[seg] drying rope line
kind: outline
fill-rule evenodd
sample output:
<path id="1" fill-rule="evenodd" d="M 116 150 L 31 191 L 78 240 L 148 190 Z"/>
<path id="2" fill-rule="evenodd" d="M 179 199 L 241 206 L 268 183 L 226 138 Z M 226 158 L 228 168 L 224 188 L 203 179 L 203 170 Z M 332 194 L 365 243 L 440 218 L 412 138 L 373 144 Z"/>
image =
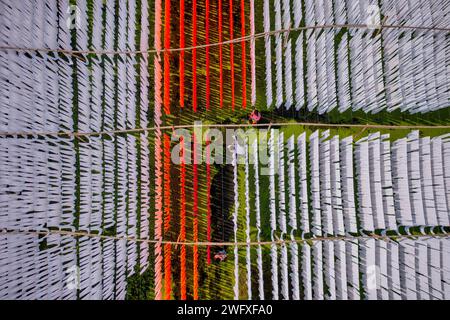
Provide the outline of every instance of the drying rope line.
<path id="1" fill-rule="evenodd" d="M 178 125 L 140 128 L 93 132 L 70 132 L 68 131 L 52 132 L 0 132 L 0 136 L 71 136 L 75 138 L 93 136 L 135 133 L 139 133 L 158 130 L 166 130 L 185 129 L 202 127 L 207 128 L 236 128 L 247 127 L 251 128 L 258 127 L 264 128 L 265 127 L 269 128 L 273 126 L 300 126 L 315 127 L 338 128 L 359 128 L 367 130 L 368 129 L 396 129 L 400 130 L 417 129 L 450 129 L 450 125 L 392 125 L 370 124 L 340 124 L 322 123 L 300 122 L 281 122 L 277 123 L 263 123 L 250 125 L 245 123 L 241 124 L 202 124 L 202 126 L 196 125 Z"/>
<path id="2" fill-rule="evenodd" d="M 446 238 L 450 237 L 450 233 L 434 234 L 406 235 L 402 234 L 392 235 L 380 235 L 372 234 L 368 235 L 346 236 L 319 236 L 308 239 L 279 239 L 271 241 L 233 242 L 208 242 L 176 241 L 157 240 L 149 239 L 143 239 L 130 236 L 112 236 L 83 231 L 45 230 L 47 231 L 27 230 L 23 230 L 1 229 L 0 236 L 7 235 L 31 235 L 42 236 L 55 235 L 77 237 L 85 237 L 105 239 L 116 240 L 124 240 L 134 242 L 145 242 L 151 244 L 167 244 L 185 246 L 212 246 L 216 247 L 227 246 L 269 245 L 277 245 L 293 243 L 302 243 L 310 241 L 314 242 L 321 241 L 335 241 L 339 240 L 348 241 L 371 239 L 390 241 L 398 239 L 411 239 L 413 240 L 419 238 Z"/>
<path id="3" fill-rule="evenodd" d="M 0 50 L 30 51 L 47 52 L 52 52 L 75 55 L 75 57 L 80 57 L 76 54 L 89 54 L 112 55 L 152 54 L 168 52 L 175 52 L 192 50 L 238 43 L 244 41 L 248 41 L 278 34 L 285 33 L 289 36 L 289 32 L 292 32 L 306 30 L 315 30 L 339 28 L 370 30 L 375 29 L 371 26 L 368 26 L 364 24 L 332 24 L 328 25 L 305 26 L 299 27 L 275 30 L 254 34 L 250 34 L 246 36 L 219 42 L 200 45 L 195 45 L 188 47 L 141 50 L 124 50 L 120 51 L 100 50 L 73 50 L 44 48 L 26 48 L 10 46 L 0 46 Z M 413 26 L 411 25 L 381 25 L 375 30 L 389 29 L 429 31 L 446 32 L 450 32 L 450 28 L 438 27 Z"/>

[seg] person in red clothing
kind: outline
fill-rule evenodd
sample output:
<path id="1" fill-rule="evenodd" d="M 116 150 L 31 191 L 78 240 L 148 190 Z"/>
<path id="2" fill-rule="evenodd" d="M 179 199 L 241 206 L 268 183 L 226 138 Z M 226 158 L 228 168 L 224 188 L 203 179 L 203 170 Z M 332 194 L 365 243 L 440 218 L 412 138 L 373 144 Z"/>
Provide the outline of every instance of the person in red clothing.
<path id="1" fill-rule="evenodd" d="M 227 257 L 227 255 L 225 251 L 226 250 L 221 250 L 215 254 L 214 257 L 215 260 L 219 260 L 219 262 L 223 262 Z"/>
<path id="2" fill-rule="evenodd" d="M 255 124 L 259 122 L 262 116 L 261 115 L 261 114 L 258 110 L 254 109 L 249 116 L 249 119 L 252 124 Z"/>

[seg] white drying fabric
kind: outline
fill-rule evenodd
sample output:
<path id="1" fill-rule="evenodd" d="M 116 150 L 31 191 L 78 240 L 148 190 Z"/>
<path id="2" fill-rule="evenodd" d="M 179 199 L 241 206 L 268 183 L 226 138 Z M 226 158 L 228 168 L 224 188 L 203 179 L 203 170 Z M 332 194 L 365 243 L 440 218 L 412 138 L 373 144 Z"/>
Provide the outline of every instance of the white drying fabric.
<path id="1" fill-rule="evenodd" d="M 319 114 L 327 113 L 337 108 L 341 113 L 348 109 L 374 113 L 384 110 L 390 112 L 397 109 L 411 113 L 423 113 L 448 107 L 450 79 L 448 67 L 448 45 L 445 33 L 435 33 L 413 30 L 400 30 L 389 28 L 377 29 L 381 22 L 381 17 L 388 17 L 385 24 L 448 28 L 450 24 L 445 18 L 450 6 L 449 1 L 442 0 L 420 4 L 403 1 L 392 3 L 385 1 L 375 4 L 371 1 L 350 1 L 338 0 L 333 2 L 321 0 L 276 0 L 272 2 L 265 0 L 264 5 L 264 32 L 270 31 L 270 11 L 274 12 L 275 22 L 273 27 L 277 30 L 300 26 L 302 18 L 306 27 L 321 25 L 345 24 L 368 25 L 367 29 L 351 28 L 347 29 L 333 28 L 322 30 L 310 30 L 298 33 L 297 37 L 288 37 L 288 33 L 275 35 L 275 48 L 271 48 L 270 37 L 266 36 L 265 45 L 266 67 L 266 94 L 268 105 L 272 105 L 272 50 L 275 51 L 275 65 L 276 107 L 289 110 L 293 104 L 298 111 L 304 106 L 310 111 L 316 109 Z M 295 64 L 295 81 L 292 81 L 292 68 Z M 308 91 L 304 90 L 303 79 L 306 79 Z M 307 40 L 303 46 L 303 36 Z M 295 91 L 291 90 L 295 83 Z M 307 69 L 302 67 L 305 62 Z"/>

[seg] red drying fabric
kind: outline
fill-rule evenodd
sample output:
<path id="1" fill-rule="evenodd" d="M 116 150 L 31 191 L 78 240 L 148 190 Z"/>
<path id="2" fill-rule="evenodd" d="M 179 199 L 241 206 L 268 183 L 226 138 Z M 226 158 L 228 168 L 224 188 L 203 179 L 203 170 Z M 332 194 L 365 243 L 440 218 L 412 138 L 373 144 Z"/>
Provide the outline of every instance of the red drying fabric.
<path id="1" fill-rule="evenodd" d="M 207 45 L 206 50 L 206 109 L 209 110 L 210 108 L 210 60 L 209 53 L 210 49 Z M 206 4 L 205 19 L 206 23 L 205 24 L 205 28 L 206 44 L 209 45 L 209 18 L 210 4 L 209 0 L 206 0 Z"/>
<path id="2" fill-rule="evenodd" d="M 171 298 L 171 244 L 167 242 L 164 246 L 165 266 L 165 300 L 170 300 Z"/>
<path id="3" fill-rule="evenodd" d="M 179 79 L 180 95 L 179 102 L 181 107 L 184 108 L 184 83 L 185 63 L 184 59 L 185 57 L 185 53 L 183 49 L 180 53 L 179 60 L 180 58 L 179 67 Z M 184 22 L 185 10 L 185 0 L 180 0 L 180 21 L 179 25 L 180 39 L 180 48 L 184 48 L 185 46 Z"/>
<path id="4" fill-rule="evenodd" d="M 206 142 L 206 155 L 207 187 L 207 241 L 210 242 L 211 240 L 211 204 L 210 200 L 211 184 L 211 178 L 210 157 L 210 142 L 208 139 Z M 211 265 L 211 256 L 210 247 L 208 244 L 207 249 L 207 263 Z"/>
<path id="5" fill-rule="evenodd" d="M 186 204 L 185 183 L 186 179 L 185 156 L 184 139 L 182 135 L 180 138 L 181 150 L 181 177 L 180 181 L 181 187 L 181 196 L 180 203 L 181 201 L 180 220 L 180 241 L 182 242 L 186 240 Z M 181 296 L 181 300 L 186 300 L 186 247 L 183 243 L 181 246 L 181 256 L 180 263 L 181 261 L 180 270 L 181 268 L 180 274 Z"/>
<path id="6" fill-rule="evenodd" d="M 193 150 L 193 160 L 194 158 L 193 167 L 193 236 L 194 242 L 198 242 L 198 171 L 196 158 L 197 154 L 196 146 L 197 146 L 195 134 L 193 136 L 194 141 Z M 194 244 L 193 251 L 193 292 L 194 300 L 198 300 L 198 278 L 199 280 L 198 273 L 198 246 Z"/>
<path id="7" fill-rule="evenodd" d="M 219 1 L 218 6 L 218 23 L 219 43 L 219 59 L 220 79 L 220 84 L 219 88 L 220 92 L 220 108 L 224 107 L 223 106 L 223 54 L 223 47 L 221 43 L 223 42 L 222 31 L 223 20 L 222 13 L 222 0 L 217 0 Z"/>
<path id="8" fill-rule="evenodd" d="M 168 51 L 170 48 L 170 0 L 165 0 L 165 21 L 164 44 L 164 49 L 165 47 L 164 56 L 164 109 L 166 114 L 170 114 L 170 52 Z"/>
<path id="9" fill-rule="evenodd" d="M 230 58 L 231 78 L 231 85 L 232 105 L 232 110 L 234 110 L 235 104 L 235 96 L 234 75 L 234 48 L 233 43 L 230 43 Z M 234 30 L 233 21 L 233 0 L 229 0 L 229 21 L 230 27 L 229 25 L 230 40 L 233 40 L 233 28 Z"/>
<path id="10" fill-rule="evenodd" d="M 194 48 L 192 50 L 192 73 L 193 81 L 192 79 L 193 87 L 193 95 L 192 99 L 193 109 L 195 113 L 197 110 L 197 49 L 195 48 L 197 45 L 197 0 L 193 0 L 192 9 L 192 22 L 193 28 L 192 41 L 192 45 Z"/>
<path id="11" fill-rule="evenodd" d="M 170 171 L 170 137 L 168 134 L 164 134 L 164 146 L 163 144 L 164 152 L 164 216 L 164 233 L 167 235 L 170 229 L 171 213 Z M 167 243 L 164 247 L 165 264 L 165 299 L 170 301 L 171 295 L 171 244 Z"/>
<path id="12" fill-rule="evenodd" d="M 241 40 L 242 56 L 242 105 L 243 109 L 246 109 L 246 47 L 245 40 Z M 245 36 L 245 4 L 244 0 L 241 0 L 241 35 L 243 39 Z"/>

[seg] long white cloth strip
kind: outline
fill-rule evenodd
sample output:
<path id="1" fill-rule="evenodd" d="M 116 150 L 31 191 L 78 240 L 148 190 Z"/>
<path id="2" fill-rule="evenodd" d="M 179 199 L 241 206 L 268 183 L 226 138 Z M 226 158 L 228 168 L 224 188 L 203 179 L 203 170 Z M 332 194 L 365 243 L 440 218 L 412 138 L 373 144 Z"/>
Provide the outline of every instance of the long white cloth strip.
<path id="1" fill-rule="evenodd" d="M 285 197 L 286 193 L 285 174 L 285 167 L 284 134 L 282 131 L 278 136 L 278 141 L 276 142 L 278 145 L 278 211 L 279 215 L 278 223 L 280 227 L 281 234 L 281 238 L 283 240 L 287 233 L 286 210 L 286 202 Z M 281 280 L 281 293 L 284 300 L 288 300 L 289 298 L 288 259 L 287 248 L 285 244 L 283 243 L 280 248 L 281 252 L 280 262 Z"/>
<path id="2" fill-rule="evenodd" d="M 275 232 L 277 228 L 276 211 L 276 165 L 280 165 L 277 163 L 278 155 L 278 144 L 275 137 L 275 130 L 271 129 L 268 143 L 269 157 L 269 170 L 270 196 L 269 194 L 270 217 L 271 239 L 274 240 Z M 271 269 L 272 291 L 272 300 L 279 300 L 278 275 L 278 252 L 276 244 L 271 244 L 270 252 L 271 262 Z"/>
<path id="3" fill-rule="evenodd" d="M 348 37 L 345 33 L 340 40 L 338 47 L 337 56 L 338 63 L 337 68 L 337 74 L 338 88 L 337 88 L 339 103 L 339 111 L 344 112 L 351 107 L 350 86 L 350 81 L 349 66 Z"/>
<path id="4" fill-rule="evenodd" d="M 101 131 L 102 121 L 102 98 L 104 89 L 102 80 L 103 76 L 103 69 L 101 63 L 102 57 L 91 57 L 92 69 L 90 74 L 92 78 L 90 85 L 91 95 L 90 130 L 96 132 Z M 97 50 L 102 50 L 102 35 L 104 34 L 103 25 L 103 8 L 104 4 L 100 2 L 97 2 L 93 4 L 92 12 L 93 10 L 92 19 L 92 49 Z"/>
<path id="5" fill-rule="evenodd" d="M 281 107 L 283 102 L 283 54 L 282 50 L 283 44 L 282 36 L 279 32 L 275 36 L 275 60 L 276 82 L 276 98 L 275 105 L 277 109 Z M 274 0 L 275 25 L 275 30 L 282 30 L 281 5 L 281 0 Z"/>
<path id="6" fill-rule="evenodd" d="M 333 241 L 328 240 L 323 242 L 324 264 L 324 283 L 327 289 L 324 293 L 324 298 L 327 300 L 336 300 L 336 274 L 334 245 Z"/>
<path id="7" fill-rule="evenodd" d="M 291 244 L 290 242 L 290 254 L 291 260 L 290 267 L 291 271 L 289 275 L 290 275 L 290 278 L 292 290 L 292 300 L 299 300 L 300 298 L 299 274 L 299 264 L 298 245 L 296 242 L 292 242 Z"/>
<path id="8" fill-rule="evenodd" d="M 448 257 L 450 254 L 450 242 L 448 238 L 443 238 L 445 239 L 440 239 L 440 250 L 442 265 L 442 280 L 444 299 L 448 300 L 449 298 L 450 300 L 450 263 Z"/>
<path id="9" fill-rule="evenodd" d="M 292 71 L 293 67 L 292 58 L 292 44 L 291 38 L 289 32 L 285 33 L 283 38 L 284 44 L 284 57 L 285 61 L 284 66 L 284 80 L 285 88 L 284 109 L 289 110 L 294 103 L 293 92 L 293 84 Z M 291 28 L 292 24 L 291 19 L 290 0 L 282 0 L 282 28 L 287 29 Z"/>
<path id="10" fill-rule="evenodd" d="M 399 60 L 399 44 L 398 33 L 394 30 L 382 30 L 384 54 L 385 67 L 386 87 L 386 97 L 387 111 L 392 111 L 399 108 L 402 99 L 399 72 L 400 61 Z M 387 1 L 382 1 L 382 11 L 389 17 L 391 23 L 398 24 L 397 13 L 397 8 L 398 4 Z"/>
<path id="11" fill-rule="evenodd" d="M 415 242 L 415 256 L 416 278 L 416 282 L 418 290 L 418 299 L 423 300 L 430 300 L 430 286 L 428 274 L 428 269 L 430 264 L 428 260 L 428 249 L 426 241 L 422 239 Z"/>
<path id="12" fill-rule="evenodd" d="M 117 210 L 116 214 L 117 234 L 125 237 L 127 233 L 127 174 L 128 169 L 127 156 L 127 149 L 126 138 L 122 137 L 116 137 L 117 149 L 117 173 L 118 171 L 117 180 Z M 115 285 L 115 299 L 119 299 L 121 300 L 125 298 L 126 290 L 126 281 L 125 281 L 127 265 L 127 244 L 125 240 L 118 240 L 116 243 L 116 265 L 117 269 Z"/>
<path id="13" fill-rule="evenodd" d="M 388 242 L 381 240 L 376 242 L 376 267 L 375 271 L 378 276 L 377 295 L 378 300 L 389 300 L 389 279 L 388 256 Z"/>
<path id="14" fill-rule="evenodd" d="M 102 266 L 103 273 L 102 278 L 102 288 L 103 286 L 102 299 L 107 300 L 114 299 L 114 294 L 115 290 L 114 286 L 116 274 L 116 263 L 115 246 L 116 242 L 111 239 L 102 239 L 102 251 L 103 255 Z"/>
<path id="15" fill-rule="evenodd" d="M 315 241 L 312 246 L 312 278 L 313 286 L 312 291 L 314 300 L 324 300 L 324 290 L 323 267 L 323 245 L 322 241 Z"/>
<path id="16" fill-rule="evenodd" d="M 77 96 L 78 112 L 78 129 L 83 132 L 90 129 L 90 115 L 91 111 L 90 106 L 90 91 L 88 62 L 86 61 L 77 61 L 76 68 L 76 75 L 78 90 Z M 76 29 L 76 48 L 80 50 L 87 50 L 89 37 L 89 30 L 88 32 L 89 25 L 87 21 L 87 15 L 81 18 L 81 22 Z M 87 12 L 87 1 L 81 1 L 76 5 L 80 12 Z"/>
<path id="17" fill-rule="evenodd" d="M 389 135 L 381 135 L 381 180 L 383 196 L 383 208 L 384 212 L 385 224 L 387 230 L 393 230 L 397 229 L 396 218 L 395 213 L 394 198 L 392 182 L 391 155 L 391 145 L 389 139 Z"/>
<path id="18" fill-rule="evenodd" d="M 422 192 L 421 184 L 420 161 L 420 140 L 418 131 L 413 131 L 407 135 L 408 143 L 408 174 L 409 182 L 410 198 L 413 217 L 414 225 L 417 226 L 422 226 L 426 225 L 424 210 L 424 206 Z"/>
<path id="19" fill-rule="evenodd" d="M 343 205 L 341 187 L 341 180 L 340 159 L 339 136 L 334 136 L 330 141 L 330 168 L 331 190 L 331 201 L 333 217 L 333 226 L 335 235 L 345 235 L 345 231 L 343 211 Z"/>
<path id="20" fill-rule="evenodd" d="M 428 253 L 429 262 L 428 271 L 428 275 L 430 286 L 430 297 L 433 299 L 442 300 L 444 296 L 443 293 L 442 270 L 441 265 L 440 240 L 435 238 L 427 239 Z"/>
<path id="21" fill-rule="evenodd" d="M 304 37 L 304 33 L 300 32 L 295 42 L 295 62 L 294 60 L 295 66 L 295 101 L 296 103 L 295 108 L 297 112 L 304 106 L 305 102 L 305 91 L 304 70 L 303 43 Z"/>
<path id="22" fill-rule="evenodd" d="M 295 108 L 298 112 L 304 104 L 305 100 L 304 74 L 304 70 L 303 66 L 304 62 L 303 51 L 303 41 L 304 33 L 300 32 L 295 41 L 295 53 L 294 57 L 295 71 Z M 292 8 L 294 19 L 294 28 L 298 28 L 302 19 L 302 0 L 293 0 L 293 8 Z"/>
<path id="23" fill-rule="evenodd" d="M 336 278 L 336 299 L 341 300 L 348 300 L 347 276 L 347 272 L 346 249 L 346 241 L 339 240 L 334 243 L 335 258 L 336 257 L 335 265 L 336 271 L 335 270 Z"/>
<path id="24" fill-rule="evenodd" d="M 446 190 L 445 187 L 443 167 L 442 137 L 436 137 L 431 140 L 431 155 L 432 173 L 437 215 L 438 217 L 438 222 L 440 226 L 450 226 L 449 217 L 449 208 L 447 208 Z"/>
<path id="25" fill-rule="evenodd" d="M 308 191 L 307 168 L 307 158 L 306 137 L 306 133 L 304 132 L 297 137 L 298 154 L 298 175 L 300 180 L 299 187 L 299 204 L 301 205 L 300 214 L 300 227 L 303 234 L 310 232 L 309 209 Z"/>
<path id="26" fill-rule="evenodd" d="M 261 229 L 261 217 L 260 198 L 259 175 L 259 170 L 258 143 L 257 139 L 255 139 L 252 146 L 253 153 L 255 185 L 255 211 L 256 219 L 257 237 L 257 241 L 260 241 Z M 258 288 L 259 296 L 260 300 L 264 300 L 264 276 L 263 272 L 262 251 L 261 245 L 258 245 L 257 250 L 257 257 L 258 279 Z"/>
<path id="27" fill-rule="evenodd" d="M 278 204 L 277 208 L 278 216 L 278 224 L 280 228 L 282 239 L 286 235 L 287 231 L 286 210 L 286 194 L 285 171 L 285 161 L 284 138 L 284 134 L 282 131 L 278 136 L 278 141 L 275 142 L 278 144 L 278 155 L 277 153 L 278 161 Z"/>
<path id="28" fill-rule="evenodd" d="M 114 103 L 115 88 L 114 87 L 114 71 L 113 73 L 114 66 L 113 62 L 109 58 L 105 58 L 104 64 L 105 64 L 104 72 L 105 78 L 105 95 L 104 93 L 105 105 L 103 119 L 104 130 L 108 130 L 110 131 L 115 129 L 114 122 L 114 112 L 115 108 Z"/>
<path id="29" fill-rule="evenodd" d="M 140 182 L 141 184 L 140 205 L 139 237 L 142 239 L 149 239 L 149 234 L 150 228 L 149 224 L 150 212 L 150 171 L 148 133 L 146 132 L 139 135 L 140 143 Z M 140 73 L 140 113 L 139 117 L 140 121 L 140 127 L 147 127 L 148 123 L 149 85 L 148 54 L 144 53 L 141 58 L 139 71 Z M 148 1 L 142 1 L 140 10 L 141 14 L 140 29 L 141 27 L 140 40 L 140 50 L 146 52 L 149 47 L 148 37 L 149 33 L 149 17 L 148 13 L 149 9 Z M 143 274 L 147 269 L 149 265 L 149 243 L 144 241 L 139 243 L 139 258 L 140 274 Z"/>
<path id="30" fill-rule="evenodd" d="M 417 289 L 415 280 L 416 278 L 415 255 L 415 244 L 412 240 L 408 239 L 402 239 L 399 243 L 399 250 L 400 272 L 400 279 L 402 295 L 402 299 L 412 300 L 416 300 L 418 298 L 417 293 Z"/>
<path id="31" fill-rule="evenodd" d="M 406 138 L 394 141 L 392 148 L 392 170 L 393 178 L 394 196 L 397 220 L 399 225 L 408 226 L 413 226 L 413 221 L 411 211 L 407 167 L 404 163 L 407 163 L 407 143 Z"/>
<path id="32" fill-rule="evenodd" d="M 379 285 L 379 275 L 378 268 L 376 264 L 375 239 L 364 239 L 359 242 L 360 251 L 361 271 L 361 276 L 365 299 L 372 300 L 377 300 L 377 288 Z"/>
<path id="33" fill-rule="evenodd" d="M 359 256 L 358 249 L 359 241 L 356 239 L 352 241 L 348 241 L 345 243 L 346 247 L 347 276 L 348 282 L 348 298 L 352 300 L 360 300 L 359 270 Z"/>
<path id="34" fill-rule="evenodd" d="M 89 230 L 90 223 L 91 219 L 92 209 L 92 168 L 92 160 L 91 147 L 89 143 L 80 143 L 79 149 L 80 167 L 80 201 L 79 224 L 79 228 L 82 230 Z"/>
<path id="35" fill-rule="evenodd" d="M 137 160 L 136 139 L 133 135 L 128 135 L 127 138 L 128 164 L 128 192 L 127 201 L 128 199 L 127 208 L 127 233 L 128 237 L 137 238 L 138 234 L 137 229 L 137 178 L 138 180 L 137 171 Z M 134 241 L 127 241 L 127 275 L 128 277 L 134 274 L 136 264 L 138 259 L 137 254 L 137 243 Z"/>
<path id="36" fill-rule="evenodd" d="M 312 300 L 313 297 L 312 292 L 312 278 L 311 255 L 311 248 L 309 244 L 304 242 L 301 246 L 301 253 L 302 257 L 301 262 L 301 273 L 303 288 L 303 296 L 305 300 Z"/>
<path id="37" fill-rule="evenodd" d="M 92 277 L 91 282 L 91 298 L 95 300 L 101 300 L 102 296 L 102 255 L 101 238 L 91 238 L 91 253 L 92 257 L 91 276 Z"/>
<path id="38" fill-rule="evenodd" d="M 382 177 L 381 179 L 381 150 L 380 133 L 378 132 L 368 136 L 369 146 L 369 172 L 371 192 L 371 200 L 372 204 L 374 224 L 374 229 L 385 229 L 385 214 L 383 206 Z"/>
<path id="39" fill-rule="evenodd" d="M 322 211 L 322 215 L 321 219 L 322 227 L 323 232 L 325 235 L 334 233 L 333 226 L 332 208 L 331 189 L 330 166 L 330 149 L 329 130 L 322 132 L 319 146 L 320 188 L 320 193 L 321 201 L 320 206 Z"/>
<path id="40" fill-rule="evenodd" d="M 117 92 L 116 119 L 117 117 L 116 124 L 116 129 L 120 130 L 124 130 L 126 129 L 127 97 L 126 87 L 127 77 L 127 67 L 125 63 L 120 59 L 117 60 L 118 77 Z"/>
<path id="41" fill-rule="evenodd" d="M 319 114 L 323 114 L 327 105 L 327 85 L 326 80 L 327 76 L 326 63 L 326 42 L 325 35 L 318 30 L 314 30 L 316 41 L 316 65 L 317 95 L 318 104 L 317 106 L 317 110 Z M 314 5 L 315 21 L 317 25 L 325 25 L 324 8 L 324 4 L 323 0 L 315 0 Z"/>
<path id="42" fill-rule="evenodd" d="M 80 299 L 92 300 L 91 293 L 91 279 L 92 273 L 91 275 L 92 260 L 93 256 L 91 253 L 92 245 L 90 237 L 80 237 L 79 240 L 80 269 L 80 281 L 79 285 L 80 295 Z"/>
<path id="43" fill-rule="evenodd" d="M 266 94 L 266 103 L 269 109 L 273 102 L 272 75 L 272 68 L 271 45 L 271 36 L 267 34 L 271 31 L 270 14 L 271 16 L 270 0 L 264 0 L 263 15 L 264 21 L 263 21 L 265 36 L 265 72 Z"/>
<path id="44" fill-rule="evenodd" d="M 336 71 L 335 49 L 334 45 L 334 41 L 338 30 L 335 30 L 335 32 L 326 32 L 324 36 L 325 36 L 326 53 L 326 60 L 325 64 L 326 68 L 327 93 L 326 112 L 329 112 L 335 108 L 337 104 Z M 333 10 L 333 3 L 328 1 L 324 1 L 325 15 L 325 25 L 333 25 L 335 21 Z"/>
<path id="45" fill-rule="evenodd" d="M 447 208 L 450 209 L 450 164 L 449 160 L 445 161 L 446 159 L 450 159 L 450 134 L 446 134 L 446 135 L 441 136 L 443 145 L 443 172 L 444 174 L 445 192 L 447 200 Z"/>
<path id="46" fill-rule="evenodd" d="M 90 113 L 91 118 L 90 121 L 90 132 L 100 132 L 102 123 L 102 102 L 103 104 L 102 98 L 104 89 L 102 80 L 103 72 L 100 59 L 97 57 L 92 59 L 92 70 L 90 74 L 92 78 L 90 85 L 91 94 Z"/>
<path id="47" fill-rule="evenodd" d="M 306 76 L 308 92 L 307 93 L 307 107 L 308 111 L 312 111 L 316 107 L 317 103 L 317 95 L 316 72 L 316 41 L 315 39 L 316 35 L 315 31 L 311 30 L 307 30 L 305 34 L 306 41 L 307 45 L 307 72 Z M 314 0 L 305 0 L 305 19 L 306 25 L 315 25 L 314 12 Z"/>
<path id="48" fill-rule="evenodd" d="M 289 300 L 289 274 L 288 255 L 288 251 L 287 247 L 285 243 L 284 242 L 281 246 L 280 250 L 281 252 L 280 256 L 280 260 L 281 286 L 281 291 L 282 299 L 285 300 Z"/>
<path id="49" fill-rule="evenodd" d="M 140 134 L 140 140 L 141 156 L 140 163 L 141 167 L 140 171 L 141 191 L 140 224 L 139 238 L 143 239 L 149 239 L 150 225 L 149 227 L 150 209 L 150 189 L 149 146 L 147 134 Z M 139 243 L 139 250 L 140 258 L 139 256 L 140 272 L 141 274 L 146 271 L 149 265 L 149 243 L 144 241 Z"/>
<path id="50" fill-rule="evenodd" d="M 277 247 L 275 244 L 271 244 L 270 252 L 271 262 L 271 270 L 272 290 L 272 298 L 273 300 L 277 300 L 279 299 L 278 276 L 278 252 Z"/>
<path id="51" fill-rule="evenodd" d="M 356 142 L 355 150 L 355 161 L 356 175 L 358 182 L 358 187 L 359 209 L 358 211 L 361 223 L 361 229 L 369 231 L 374 231 L 374 225 L 372 204 L 371 193 L 370 178 L 369 167 L 369 147 L 367 137 L 365 137 Z"/>
<path id="52" fill-rule="evenodd" d="M 233 170 L 234 200 L 233 223 L 234 242 L 236 243 L 238 241 L 237 237 L 238 229 L 238 218 L 239 206 L 238 183 L 238 157 L 237 153 L 238 143 L 236 137 L 234 137 L 233 160 Z M 233 286 L 234 294 L 234 300 L 239 300 L 239 260 L 238 247 L 236 244 L 234 247 L 234 288 Z"/>
<path id="53" fill-rule="evenodd" d="M 289 111 L 291 107 L 294 103 L 293 81 L 292 68 L 293 70 L 292 53 L 292 43 L 291 39 L 283 41 L 287 41 L 285 46 L 284 57 L 285 62 L 284 63 L 284 75 L 285 93 L 286 99 L 285 97 L 284 108 Z"/>
<path id="54" fill-rule="evenodd" d="M 316 131 L 310 135 L 309 140 L 310 140 L 309 147 L 311 183 L 311 189 L 312 211 L 312 233 L 317 236 L 322 236 L 321 217 L 321 208 L 320 203 L 321 199 L 320 192 L 320 174 L 319 167 L 320 169 L 319 158 L 319 131 Z"/>
<path id="55" fill-rule="evenodd" d="M 108 228 L 113 226 L 117 223 L 114 219 L 115 195 L 115 189 L 114 185 L 115 177 L 115 160 L 114 141 L 112 140 L 105 139 L 103 148 L 104 148 L 103 162 L 104 164 L 104 179 L 103 183 L 104 187 L 104 203 L 103 220 L 104 228 Z"/>
<path id="56" fill-rule="evenodd" d="M 353 150 L 353 138 L 354 137 L 350 136 L 341 140 L 341 146 L 340 150 L 341 156 L 340 158 L 342 163 L 341 169 L 342 174 L 343 202 L 343 206 L 344 220 L 346 232 L 355 233 L 358 231 L 356 216 L 355 198 L 354 187 L 354 176 L 353 169 L 354 171 Z"/>
<path id="57" fill-rule="evenodd" d="M 350 62 L 351 84 L 352 91 L 351 92 L 353 100 L 353 111 L 361 109 L 366 102 L 364 93 L 364 68 L 363 64 L 365 59 L 365 45 L 369 44 L 365 40 L 363 45 L 362 37 L 363 31 L 359 30 L 351 30 L 350 33 L 351 37 L 349 39 Z M 351 3 L 347 2 L 348 7 L 347 10 L 349 23 L 364 23 L 360 17 L 360 13 L 359 2 L 353 2 Z"/>
<path id="58" fill-rule="evenodd" d="M 245 209 L 246 215 L 245 219 L 246 223 L 246 231 L 245 229 L 246 237 L 246 241 L 248 244 L 251 240 L 250 235 L 250 187 L 249 158 L 250 157 L 249 152 L 249 142 L 247 136 L 245 139 Z M 247 296 L 248 300 L 252 300 L 252 292 L 251 261 L 250 245 L 246 245 L 246 258 L 247 280 Z"/>
<path id="59" fill-rule="evenodd" d="M 289 205 L 288 203 L 289 211 L 289 226 L 291 230 L 291 238 L 294 239 L 294 235 L 297 230 L 297 211 L 298 213 L 297 204 L 297 182 L 296 175 L 295 148 L 295 138 L 293 134 L 287 141 L 287 154 L 288 170 L 287 168 L 288 176 L 288 185 Z"/>
<path id="60" fill-rule="evenodd" d="M 105 102 L 103 122 L 104 130 L 114 130 L 114 112 L 115 108 L 114 101 L 115 93 L 114 76 L 114 68 L 112 56 L 107 56 L 104 60 L 105 91 L 104 96 Z M 105 35 L 104 50 L 114 50 L 115 14 L 115 2 L 106 2 L 105 25 Z"/>
<path id="61" fill-rule="evenodd" d="M 276 213 L 276 186 L 275 182 L 276 178 L 276 170 L 278 155 L 276 146 L 278 146 L 278 143 L 275 143 L 275 131 L 271 129 L 268 143 L 269 161 L 269 173 L 270 197 L 269 201 L 270 215 L 271 239 L 273 240 L 274 233 L 277 228 Z"/>
<path id="62" fill-rule="evenodd" d="M 295 138 L 293 134 L 287 141 L 288 169 L 289 201 L 289 227 L 291 228 L 290 235 L 291 239 L 295 241 L 295 235 L 297 231 L 297 213 L 298 211 L 297 206 L 296 179 L 295 144 Z M 298 246 L 296 242 L 292 242 L 290 245 L 290 254 L 291 260 L 290 267 L 291 271 L 290 276 L 291 276 L 292 298 L 294 300 L 300 300 L 299 277 L 299 267 Z"/>
<path id="63" fill-rule="evenodd" d="M 402 300 L 402 294 L 400 278 L 400 271 L 399 248 L 399 244 L 394 241 L 388 241 L 388 281 L 390 290 L 389 293 L 389 300 Z"/>

